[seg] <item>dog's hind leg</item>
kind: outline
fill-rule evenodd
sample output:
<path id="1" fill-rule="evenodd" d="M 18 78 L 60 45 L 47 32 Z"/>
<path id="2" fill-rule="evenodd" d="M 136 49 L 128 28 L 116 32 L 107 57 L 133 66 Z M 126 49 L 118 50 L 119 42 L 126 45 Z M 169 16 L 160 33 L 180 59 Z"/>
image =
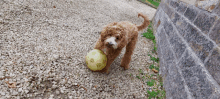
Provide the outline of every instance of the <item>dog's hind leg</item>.
<path id="1" fill-rule="evenodd" d="M 137 41 L 138 35 L 135 35 L 129 43 L 128 43 L 126 47 L 126 51 L 121 61 L 121 67 L 124 67 L 125 70 L 129 68 L 129 64 L 131 60 L 131 57 L 135 48 L 136 43 Z"/>

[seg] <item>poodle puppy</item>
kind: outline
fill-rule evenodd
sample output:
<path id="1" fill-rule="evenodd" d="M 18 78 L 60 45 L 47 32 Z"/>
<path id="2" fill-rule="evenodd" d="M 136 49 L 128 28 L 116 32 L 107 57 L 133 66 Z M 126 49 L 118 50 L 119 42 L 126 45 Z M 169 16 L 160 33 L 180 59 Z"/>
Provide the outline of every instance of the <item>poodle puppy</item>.
<path id="1" fill-rule="evenodd" d="M 131 56 L 135 48 L 136 43 L 138 39 L 138 31 L 145 29 L 150 23 L 148 17 L 140 13 L 139 12 L 138 17 L 140 16 L 145 19 L 142 25 L 138 26 L 127 21 L 119 22 L 114 22 L 109 24 L 105 27 L 104 27 L 98 40 L 96 43 L 95 48 L 96 49 L 102 50 L 106 55 L 107 57 L 107 64 L 105 68 L 98 72 L 104 72 L 108 74 L 109 72 L 109 68 L 111 64 L 120 53 L 125 46 L 126 46 L 126 51 L 121 61 L 121 68 L 122 66 L 125 70 L 129 68 L 129 64 L 131 60 Z"/>

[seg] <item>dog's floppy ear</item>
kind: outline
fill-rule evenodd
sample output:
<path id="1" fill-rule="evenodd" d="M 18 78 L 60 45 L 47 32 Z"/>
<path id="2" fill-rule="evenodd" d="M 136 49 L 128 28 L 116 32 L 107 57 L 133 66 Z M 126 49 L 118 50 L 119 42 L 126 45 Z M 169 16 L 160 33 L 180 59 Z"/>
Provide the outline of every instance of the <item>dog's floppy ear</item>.
<path id="1" fill-rule="evenodd" d="M 104 30 L 101 31 L 101 41 L 104 42 L 106 33 L 107 29 L 106 31 L 107 27 L 106 27 L 102 29 Z"/>
<path id="2" fill-rule="evenodd" d="M 126 36 L 128 31 L 125 29 L 123 27 L 120 35 L 121 36 L 120 43 L 117 44 L 119 44 L 118 47 L 123 48 L 126 44 L 124 43 L 128 42 L 128 38 Z"/>

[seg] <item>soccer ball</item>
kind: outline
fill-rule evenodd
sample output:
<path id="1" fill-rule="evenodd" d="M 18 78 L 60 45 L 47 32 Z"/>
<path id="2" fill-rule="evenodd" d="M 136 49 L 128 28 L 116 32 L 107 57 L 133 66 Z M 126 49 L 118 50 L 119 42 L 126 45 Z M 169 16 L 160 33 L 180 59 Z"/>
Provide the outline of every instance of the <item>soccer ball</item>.
<path id="1" fill-rule="evenodd" d="M 96 49 L 95 49 L 91 51 L 90 51 L 85 58 L 86 62 L 87 65 L 90 70 L 95 71 L 101 70 L 105 67 L 107 62 L 107 58 L 105 54 L 100 50 Z"/>

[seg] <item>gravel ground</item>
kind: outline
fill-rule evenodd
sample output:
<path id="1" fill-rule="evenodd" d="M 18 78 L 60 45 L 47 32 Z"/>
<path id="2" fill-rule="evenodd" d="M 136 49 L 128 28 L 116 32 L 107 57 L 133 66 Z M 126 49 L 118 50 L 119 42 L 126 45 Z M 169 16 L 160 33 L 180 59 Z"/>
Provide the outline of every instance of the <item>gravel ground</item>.
<path id="1" fill-rule="evenodd" d="M 139 74 L 139 69 L 146 70 L 142 72 L 147 72 L 148 65 L 152 63 L 147 55 L 153 47 L 152 42 L 140 36 L 145 30 L 140 32 L 139 39 L 130 64 L 131 68 L 125 71 L 120 67 L 120 60 L 124 52 L 115 60 L 111 66 L 110 75 L 90 71 L 86 66 L 84 57 L 93 48 L 101 30 L 108 23 L 116 21 L 130 21 L 136 24 L 141 24 L 144 20 L 137 17 L 139 11 L 151 18 L 152 19 L 156 11 L 156 10 L 135 0 L 0 0 L 0 81 L 0 98 L 4 99 L 9 98 L 81 98 L 85 99 L 96 98 L 94 99 L 103 98 L 146 98 L 146 89 L 151 88 L 146 85 L 146 83 L 135 77 Z"/>

